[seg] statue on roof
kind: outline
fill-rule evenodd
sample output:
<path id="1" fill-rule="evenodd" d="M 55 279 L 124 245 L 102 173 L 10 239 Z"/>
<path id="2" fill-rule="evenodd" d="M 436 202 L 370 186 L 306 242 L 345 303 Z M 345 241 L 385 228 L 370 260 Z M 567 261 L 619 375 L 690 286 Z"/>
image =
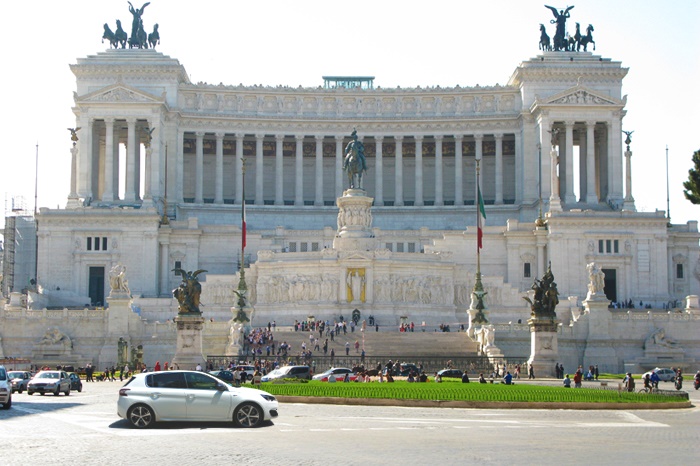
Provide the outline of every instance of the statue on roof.
<path id="1" fill-rule="evenodd" d="M 140 9 L 134 8 L 131 2 L 128 1 L 130 13 L 133 15 L 131 37 L 133 41 L 139 34 L 139 30 L 142 26 L 141 27 L 142 16 L 145 9 L 151 2 L 146 2 Z"/>
<path id="2" fill-rule="evenodd" d="M 569 11 L 575 7 L 573 6 L 568 7 L 564 10 L 560 10 L 559 13 L 556 8 L 551 6 L 545 5 L 545 7 L 551 10 L 555 19 L 550 21 L 551 24 L 556 24 L 556 32 L 553 39 L 553 51 L 563 51 L 568 49 L 568 42 L 566 36 L 566 21 L 570 16 Z"/>

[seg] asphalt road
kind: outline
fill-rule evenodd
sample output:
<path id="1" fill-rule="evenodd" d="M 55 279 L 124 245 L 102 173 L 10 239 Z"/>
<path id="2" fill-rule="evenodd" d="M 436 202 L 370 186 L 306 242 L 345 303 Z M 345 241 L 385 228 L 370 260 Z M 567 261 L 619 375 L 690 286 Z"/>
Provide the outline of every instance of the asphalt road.
<path id="1" fill-rule="evenodd" d="M 133 429 L 115 413 L 120 382 L 97 382 L 84 385 L 84 391 L 66 396 L 14 394 L 12 409 L 0 411 L 0 464 L 94 464 L 125 465 L 150 463 L 159 465 L 222 464 L 290 465 L 445 464 L 587 464 L 606 463 L 639 464 L 694 464 L 700 439 L 700 408 L 673 410 L 586 411 L 566 410 L 432 409 L 427 408 L 339 406 L 288 403 L 280 404 L 280 415 L 274 422 L 259 429 L 240 429 L 228 424 L 164 424 L 145 431 Z M 695 406 L 700 406 L 700 393 L 689 385 L 689 392 Z"/>

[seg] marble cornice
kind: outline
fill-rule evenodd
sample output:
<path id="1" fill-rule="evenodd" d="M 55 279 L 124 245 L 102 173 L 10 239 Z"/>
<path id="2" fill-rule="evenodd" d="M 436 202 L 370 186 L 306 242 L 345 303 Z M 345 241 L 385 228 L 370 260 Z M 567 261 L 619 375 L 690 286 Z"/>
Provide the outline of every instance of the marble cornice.
<path id="1" fill-rule="evenodd" d="M 359 131 L 367 136 L 378 135 L 384 135 L 388 136 L 401 134 L 408 135 L 422 134 L 426 135 L 441 134 L 462 134 L 477 133 L 490 134 L 495 132 L 514 133 L 520 131 L 519 116 L 515 115 L 508 119 L 498 118 L 471 121 L 463 119 L 448 121 L 441 120 L 429 121 L 383 120 L 379 121 L 363 120 L 360 124 L 357 118 L 349 117 L 343 120 L 326 121 L 312 120 L 305 121 L 297 119 L 284 121 L 265 118 L 257 120 L 250 118 L 241 119 L 229 118 L 219 115 L 206 118 L 199 115 L 194 119 L 185 114 L 180 114 L 179 129 L 186 132 L 191 132 L 204 130 L 208 132 L 223 131 L 227 132 L 251 134 L 262 131 L 266 134 L 304 134 L 345 135 L 348 131 L 348 127 L 355 125 Z"/>

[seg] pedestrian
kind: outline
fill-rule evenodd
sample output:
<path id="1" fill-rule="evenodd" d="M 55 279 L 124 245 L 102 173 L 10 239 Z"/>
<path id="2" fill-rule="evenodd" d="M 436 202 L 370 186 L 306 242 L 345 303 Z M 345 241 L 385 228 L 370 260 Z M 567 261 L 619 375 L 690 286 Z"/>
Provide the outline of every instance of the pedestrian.
<path id="1" fill-rule="evenodd" d="M 596 382 L 599 378 L 599 371 L 597 363 L 594 368 L 594 375 Z"/>
<path id="2" fill-rule="evenodd" d="M 558 363 L 556 363 L 555 366 L 555 378 L 559 379 L 560 377 L 560 368 Z"/>
<path id="3" fill-rule="evenodd" d="M 365 359 L 365 351 L 366 350 L 362 349 L 361 354 L 361 361 L 364 365 Z"/>
<path id="4" fill-rule="evenodd" d="M 334 362 L 335 354 L 335 352 L 333 348 L 331 348 L 330 357 L 331 366 L 333 366 Z"/>
<path id="5" fill-rule="evenodd" d="M 164 364 L 163 369 L 164 371 L 168 371 L 169 367 L 169 363 L 166 361 Z"/>
<path id="6" fill-rule="evenodd" d="M 350 346 L 349 342 L 346 341 L 345 348 L 346 352 L 346 356 L 349 355 Z"/>
<path id="7" fill-rule="evenodd" d="M 535 379 L 533 364 L 529 364 L 529 374 L 528 379 Z"/>
<path id="8" fill-rule="evenodd" d="M 563 381 L 563 384 L 565 388 L 571 388 L 571 381 L 569 377 L 569 373 L 568 375 L 567 373 Z"/>
<path id="9" fill-rule="evenodd" d="M 582 380 L 583 376 L 582 371 L 578 370 L 577 371 L 574 376 L 574 387 L 577 388 L 582 388 Z"/>
<path id="10" fill-rule="evenodd" d="M 158 360 L 155 364 L 154 369 L 155 372 L 161 371 L 161 366 L 159 361 Z"/>
<path id="11" fill-rule="evenodd" d="M 110 375 L 111 381 L 116 381 L 116 367 L 114 366 L 112 366 L 110 370 Z"/>
<path id="12" fill-rule="evenodd" d="M 357 354 L 359 351 L 359 347 L 360 345 L 358 340 L 356 340 L 354 344 L 354 346 Z"/>

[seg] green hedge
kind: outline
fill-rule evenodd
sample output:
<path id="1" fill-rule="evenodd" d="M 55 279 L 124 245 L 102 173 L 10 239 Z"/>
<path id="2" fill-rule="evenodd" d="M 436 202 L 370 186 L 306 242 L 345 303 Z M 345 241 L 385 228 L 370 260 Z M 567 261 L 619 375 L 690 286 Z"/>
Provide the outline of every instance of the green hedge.
<path id="1" fill-rule="evenodd" d="M 263 383 L 260 388 L 274 395 L 291 396 L 357 398 L 396 399 L 456 401 L 537 402 L 576 402 L 599 403 L 658 403 L 682 401 L 680 398 L 655 394 L 644 394 L 585 388 L 580 389 L 519 384 L 514 385 L 469 383 L 465 384 L 450 381 L 437 384 L 433 382 L 425 383 L 412 383 L 401 381 L 390 383 L 344 383 L 340 382 L 330 384 L 326 382 L 312 381 L 307 383 L 287 383 L 283 384 Z"/>

